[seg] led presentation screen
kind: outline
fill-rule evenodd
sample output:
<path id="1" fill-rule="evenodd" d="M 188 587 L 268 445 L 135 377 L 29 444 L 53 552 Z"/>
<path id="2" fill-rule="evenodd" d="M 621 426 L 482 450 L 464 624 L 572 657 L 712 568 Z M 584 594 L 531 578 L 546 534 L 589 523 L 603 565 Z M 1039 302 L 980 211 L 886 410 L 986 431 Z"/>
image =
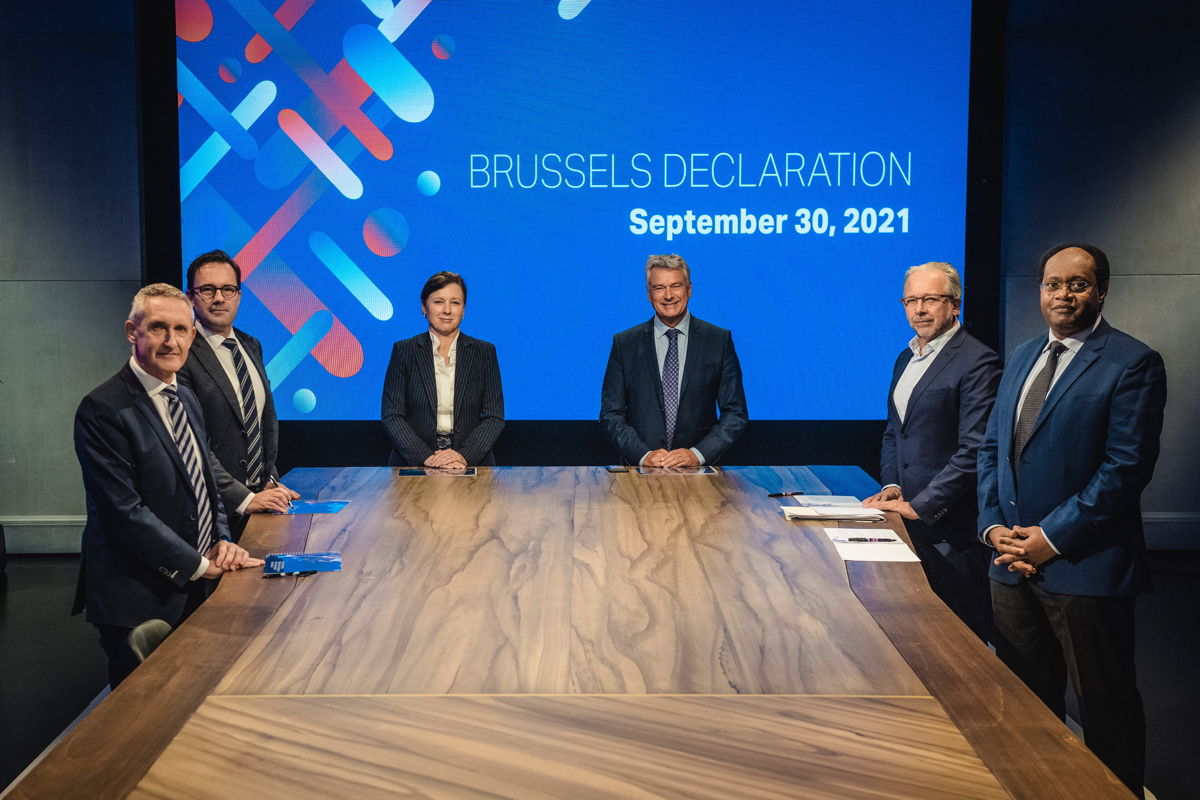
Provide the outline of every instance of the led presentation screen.
<path id="1" fill-rule="evenodd" d="M 497 345 L 509 419 L 595 419 L 612 335 L 651 317 L 643 270 L 647 254 L 678 253 L 692 266 L 692 314 L 731 330 L 741 361 L 751 419 L 881 419 L 893 360 L 911 334 L 898 301 L 905 267 L 934 259 L 962 267 L 965 221 L 970 29 L 970 2 L 770 2 L 479 0 L 289 0 L 267 7 L 257 0 L 176 0 L 183 263 L 214 247 L 233 253 L 245 273 L 238 327 L 261 339 L 281 419 L 376 420 L 392 343 L 426 330 L 417 295 L 428 276 L 444 268 L 464 275 L 469 291 L 462 331 Z"/>

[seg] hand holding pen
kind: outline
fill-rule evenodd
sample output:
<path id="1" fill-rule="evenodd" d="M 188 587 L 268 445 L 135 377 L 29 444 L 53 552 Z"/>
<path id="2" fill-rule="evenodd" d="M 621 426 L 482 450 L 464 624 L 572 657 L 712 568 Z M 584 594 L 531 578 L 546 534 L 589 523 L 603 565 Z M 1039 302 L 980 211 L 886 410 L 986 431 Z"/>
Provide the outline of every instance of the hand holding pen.
<path id="1" fill-rule="evenodd" d="M 280 483 L 276 477 L 272 476 L 268 478 L 267 487 L 272 487 L 282 490 L 287 499 L 287 504 L 289 509 L 294 509 L 295 507 L 292 501 L 300 498 L 299 494 Z"/>

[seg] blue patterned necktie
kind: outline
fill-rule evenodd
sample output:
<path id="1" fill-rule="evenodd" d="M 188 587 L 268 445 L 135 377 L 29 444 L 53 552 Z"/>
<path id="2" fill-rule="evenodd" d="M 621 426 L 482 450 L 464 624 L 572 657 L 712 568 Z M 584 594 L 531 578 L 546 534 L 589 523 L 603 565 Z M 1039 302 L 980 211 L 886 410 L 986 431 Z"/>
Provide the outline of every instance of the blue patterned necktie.
<path id="1" fill-rule="evenodd" d="M 176 390 L 169 387 L 162 392 L 168 399 L 168 414 L 171 424 L 172 434 L 186 470 L 197 504 L 198 526 L 197 549 L 201 554 L 206 553 L 212 545 L 213 537 L 213 525 L 212 508 L 203 474 L 199 445 L 194 436 L 185 414 L 185 410 Z"/>
<path id="2" fill-rule="evenodd" d="M 668 346 L 663 365 L 661 378 L 665 418 L 666 440 L 666 450 L 672 449 L 677 417 L 679 398 L 679 357 L 678 338 L 680 334 L 679 330 L 672 328 L 667 330 Z"/>
<path id="3" fill-rule="evenodd" d="M 241 396 L 243 424 L 247 442 L 247 487 L 256 490 L 261 487 L 263 480 L 263 459 L 261 427 L 257 411 L 256 397 L 247 366 L 236 341 L 232 336 L 223 340 L 222 345 L 231 352 L 239 385 Z"/>

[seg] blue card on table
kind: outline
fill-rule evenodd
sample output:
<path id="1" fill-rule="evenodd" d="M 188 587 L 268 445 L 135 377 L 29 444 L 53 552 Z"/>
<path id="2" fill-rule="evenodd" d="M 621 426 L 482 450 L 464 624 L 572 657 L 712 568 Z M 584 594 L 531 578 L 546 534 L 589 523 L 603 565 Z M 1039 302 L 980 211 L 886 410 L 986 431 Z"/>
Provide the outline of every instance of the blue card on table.
<path id="1" fill-rule="evenodd" d="M 266 555 L 263 570 L 264 577 L 272 577 L 302 575 L 312 574 L 316 572 L 329 572 L 341 570 L 341 552 L 323 552 L 321 553 L 274 553 Z"/>
<path id="2" fill-rule="evenodd" d="M 334 514 L 340 512 L 350 501 L 309 501 L 299 500 L 292 503 L 286 514 L 292 515 L 303 514 Z"/>

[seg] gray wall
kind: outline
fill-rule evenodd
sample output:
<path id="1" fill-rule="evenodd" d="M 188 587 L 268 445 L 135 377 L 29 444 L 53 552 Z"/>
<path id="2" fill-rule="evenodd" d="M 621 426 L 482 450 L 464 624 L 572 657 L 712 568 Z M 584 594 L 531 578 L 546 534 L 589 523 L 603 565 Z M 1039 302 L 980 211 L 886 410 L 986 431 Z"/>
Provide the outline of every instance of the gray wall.
<path id="1" fill-rule="evenodd" d="M 1037 263 L 1040 253 L 1055 242 L 1081 240 L 1096 243 L 1108 253 L 1114 271 L 1103 314 L 1109 322 L 1162 352 L 1168 372 L 1168 396 L 1162 454 L 1144 502 L 1151 548 L 1200 548 L 1200 494 L 1193 489 L 1200 466 L 1196 445 L 1200 440 L 1200 276 L 1196 256 L 1200 249 L 1200 50 L 1194 44 L 1198 13 L 1179 3 L 1150 0 L 1133 6 L 1108 0 L 1046 4 L 1037 0 L 1014 0 L 1010 5 L 1007 51 L 1002 243 L 1005 350 L 1047 329 L 1037 307 Z"/>
<path id="2" fill-rule="evenodd" d="M 64 3 L 6 4 L 0 19 L 0 450 L 0 515 L 12 552 L 77 550 L 85 511 L 82 485 L 72 445 L 72 418 L 80 397 L 116 370 L 129 351 L 121 329 L 130 299 L 140 283 L 141 259 L 135 66 L 131 2 L 74 0 Z"/>

